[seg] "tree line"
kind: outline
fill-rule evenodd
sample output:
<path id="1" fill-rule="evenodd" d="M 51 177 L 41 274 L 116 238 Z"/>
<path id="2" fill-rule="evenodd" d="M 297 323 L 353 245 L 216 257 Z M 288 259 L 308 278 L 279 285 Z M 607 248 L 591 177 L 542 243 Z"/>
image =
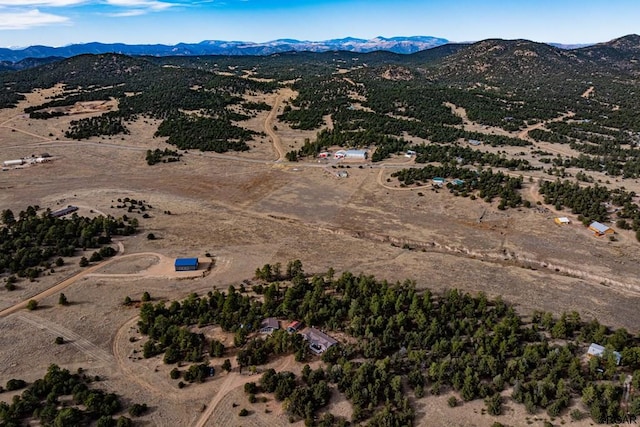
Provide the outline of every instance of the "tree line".
<path id="1" fill-rule="evenodd" d="M 29 206 L 26 210 L 21 211 L 16 218 L 10 209 L 3 210 L 0 217 L 4 226 L 0 228 L 0 273 L 8 273 L 22 277 L 36 278 L 44 270 L 52 268 L 54 264 L 59 266 L 64 263 L 61 257 L 69 257 L 75 254 L 76 249 L 99 248 L 111 241 L 111 236 L 118 235 L 129 235 L 135 233 L 136 225 L 133 221 L 125 222 L 122 218 L 118 219 L 110 216 L 98 216 L 93 218 L 81 217 L 74 212 L 69 218 L 57 218 L 52 216 L 49 209 L 42 211 L 39 215 L 37 206 Z M 59 257 L 53 264 L 51 259 Z"/>
<path id="2" fill-rule="evenodd" d="M 453 289 L 436 296 L 428 290 L 418 292 L 413 281 L 390 283 L 363 274 L 356 275 L 346 272 L 336 277 L 334 270 L 314 275 L 306 274 L 298 261 L 291 278 L 283 279 L 289 273 L 270 265 L 255 270 L 265 279 L 250 290 L 231 286 L 227 292 L 213 291 L 202 297 L 193 294 L 181 302 L 145 304 L 141 307 L 141 332 L 150 334 L 150 340 L 162 343 L 164 335 L 173 336 L 172 330 L 215 324 L 233 333 L 240 366 L 263 364 L 280 354 L 295 353 L 298 361 L 308 360 L 311 354 L 300 352 L 301 339 L 282 331 L 265 338 L 254 335 L 265 317 L 295 320 L 354 338 L 328 349 L 322 356 L 325 381 L 334 386 L 349 399 L 354 409 L 352 423 L 368 422 L 374 425 L 412 425 L 416 412 L 409 399 L 411 393 L 417 397 L 453 391 L 463 401 L 483 399 L 492 414 L 501 414 L 504 402 L 499 392 L 513 386 L 512 399 L 525 405 L 531 414 L 543 410 L 553 417 L 567 409 L 580 397 L 590 409 L 589 387 L 604 384 L 617 389 L 619 375 L 640 370 L 640 339 L 623 329 L 613 331 L 594 320 L 585 323 L 576 312 L 555 316 L 540 312 L 525 320 L 500 298 L 492 299 L 483 294 L 473 295 Z M 284 374 L 280 394 L 294 416 L 306 419 L 317 410 L 315 403 L 307 408 L 289 392 L 298 381 Z M 581 360 L 590 342 L 598 342 L 607 348 L 604 357 L 591 359 L 586 366 Z M 608 416 L 623 414 L 619 401 L 607 395 L 597 401 L 606 403 Z M 628 406 L 640 412 L 640 395 L 633 393 Z M 611 362 L 614 349 L 622 354 L 622 367 Z M 200 350 L 208 347 L 208 339 L 203 336 L 204 344 L 196 343 Z M 213 350 L 219 355 L 227 351 L 216 345 Z M 270 385 L 263 390 L 278 390 L 279 385 Z"/>
<path id="3" fill-rule="evenodd" d="M 41 425 L 59 427 L 94 424 L 100 427 L 129 427 L 135 425 L 131 419 L 122 415 L 116 419 L 112 417 L 123 410 L 123 405 L 120 399 L 116 394 L 103 391 L 90 385 L 99 380 L 99 376 L 89 377 L 79 369 L 77 373 L 73 374 L 52 363 L 44 377 L 33 382 L 21 394 L 14 396 L 11 403 L 0 402 L 0 416 L 1 424 L 5 426 L 15 426 L 28 425 L 30 420 L 35 419 L 39 421 Z M 146 408 L 146 405 L 135 404 L 131 407 Z M 134 413 L 139 416 L 143 412 L 136 409 Z M 10 380 L 8 384 L 15 384 L 17 380 Z M 23 387 L 27 385 L 22 381 L 19 386 Z"/>

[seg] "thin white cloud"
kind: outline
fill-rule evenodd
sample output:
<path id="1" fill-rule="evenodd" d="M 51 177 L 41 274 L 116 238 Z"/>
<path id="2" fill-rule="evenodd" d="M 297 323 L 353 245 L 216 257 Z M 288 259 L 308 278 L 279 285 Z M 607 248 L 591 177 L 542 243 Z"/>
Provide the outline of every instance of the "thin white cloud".
<path id="1" fill-rule="evenodd" d="M 106 14 L 106 16 L 113 17 L 127 17 L 144 15 L 145 14 L 149 12 L 147 10 L 135 9 L 134 9 L 126 11 L 113 13 Z"/>
<path id="2" fill-rule="evenodd" d="M 68 22 L 68 18 L 62 16 L 45 13 L 41 13 L 38 9 L 24 12 L 4 12 L 0 13 L 0 30 L 16 30 L 32 28 L 33 27 L 64 23 Z"/>
<path id="3" fill-rule="evenodd" d="M 0 6 L 15 7 L 35 6 L 58 7 L 63 7 L 76 5 L 88 2 L 85 0 L 0 0 Z"/>
<path id="4" fill-rule="evenodd" d="M 144 9 L 156 11 L 160 10 L 164 10 L 172 7 L 178 5 L 176 4 L 163 2 L 159 1 L 149 0 L 107 0 L 107 4 L 118 7 L 127 8 L 132 8 L 139 11 L 144 12 Z"/>

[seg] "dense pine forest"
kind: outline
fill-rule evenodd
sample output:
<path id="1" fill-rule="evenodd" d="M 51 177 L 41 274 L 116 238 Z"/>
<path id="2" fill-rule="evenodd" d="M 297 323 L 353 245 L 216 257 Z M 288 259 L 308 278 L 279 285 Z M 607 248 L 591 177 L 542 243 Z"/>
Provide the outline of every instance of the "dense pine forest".
<path id="1" fill-rule="evenodd" d="M 339 345 L 331 347 L 321 356 L 323 363 L 316 371 L 304 366 L 301 379 L 289 372 L 265 371 L 258 383 L 245 385 L 250 403 L 260 393 L 275 393 L 276 400 L 283 401 L 292 419 L 305 419 L 308 425 L 344 425 L 346 421 L 376 426 L 391 425 L 412 425 L 416 415 L 410 398 L 451 393 L 450 405 L 454 406 L 466 401 L 484 399 L 488 414 L 501 415 L 506 398 L 523 405 L 530 414 L 546 413 L 551 418 L 569 410 L 573 419 L 589 416 L 597 423 L 623 418 L 627 413 L 640 417 L 640 338 L 629 334 L 625 329 L 611 330 L 594 319 L 584 320 L 575 311 L 555 317 L 550 313 L 538 312 L 525 318 L 500 299 L 489 299 L 483 294 L 472 295 L 452 289 L 438 296 L 427 290 L 418 292 L 413 281 L 390 283 L 362 274 L 357 276 L 347 272 L 338 276 L 331 270 L 323 274 L 306 274 L 300 261 L 291 261 L 285 269 L 280 264 L 264 266 L 256 270 L 257 283 L 250 289 L 232 286 L 225 292 L 213 291 L 201 296 L 193 294 L 183 301 L 144 303 L 140 310 L 139 330 L 150 338 L 144 344 L 144 358 L 163 353 L 164 362 L 170 364 L 185 361 L 196 363 L 187 370 L 173 369 L 171 378 L 178 379 L 183 374 L 188 381 L 205 380 L 196 374 L 198 366 L 208 366 L 207 357 L 223 358 L 230 352 L 235 353 L 240 369 L 261 365 L 287 354 L 293 354 L 301 365 L 315 359 L 300 334 L 279 330 L 265 337 L 256 333 L 263 319 L 271 316 L 286 321 L 297 320 L 341 337 Z M 354 407 L 352 420 L 344 420 L 327 414 L 318 420 L 317 411 L 326 405 L 332 393 L 343 393 Z M 226 348 L 221 343 L 189 330 L 195 326 L 217 325 L 234 335 L 234 348 Z M 621 408 L 622 382 L 629 374 L 635 387 L 625 407 Z M 606 347 L 604 357 L 586 358 L 586 350 L 593 341 Z M 622 357 L 618 366 L 615 351 Z"/>
<path id="2" fill-rule="evenodd" d="M 94 261 L 114 255 L 116 250 L 106 245 L 111 242 L 111 237 L 118 235 L 130 235 L 136 232 L 139 221 L 135 218 L 118 218 L 99 216 L 92 218 L 83 217 L 74 212 L 69 218 L 53 217 L 49 209 L 39 212 L 38 207 L 29 206 L 25 211 L 21 211 L 16 218 L 10 209 L 2 210 L 0 219 L 3 225 L 0 229 L 0 274 L 5 273 L 11 274 L 6 279 L 6 285 L 9 290 L 15 286 L 16 276 L 34 279 L 43 273 L 64 265 L 64 257 L 73 257 L 78 249 L 100 249 L 95 252 Z"/>

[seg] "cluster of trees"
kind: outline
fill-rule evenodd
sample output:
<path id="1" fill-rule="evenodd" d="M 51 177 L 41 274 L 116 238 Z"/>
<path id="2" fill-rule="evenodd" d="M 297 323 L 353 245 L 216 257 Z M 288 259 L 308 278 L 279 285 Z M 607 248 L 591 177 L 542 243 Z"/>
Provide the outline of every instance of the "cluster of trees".
<path id="1" fill-rule="evenodd" d="M 252 139 L 255 132 L 233 125 L 229 119 L 196 116 L 179 113 L 170 116 L 161 123 L 155 135 L 162 137 L 168 137 L 167 142 L 176 146 L 180 149 L 197 149 L 204 151 L 226 152 L 230 150 L 237 151 L 248 151 L 249 147 L 246 142 Z"/>
<path id="2" fill-rule="evenodd" d="M 45 120 L 50 118 L 59 117 L 67 115 L 65 112 L 59 111 L 34 111 L 29 114 L 29 118 L 36 119 L 43 119 Z"/>
<path id="3" fill-rule="evenodd" d="M 146 161 L 148 165 L 154 165 L 161 162 L 178 162 L 183 155 L 177 151 L 166 148 L 164 150 L 158 149 L 151 150 L 147 150 L 146 155 Z"/>
<path id="4" fill-rule="evenodd" d="M 457 164 L 461 166 L 468 165 L 499 167 L 506 168 L 512 170 L 533 170 L 535 169 L 527 160 L 521 159 L 510 158 L 503 154 L 484 152 L 467 147 L 456 145 L 429 144 L 416 146 L 412 148 L 417 153 L 416 158 L 416 163 L 426 163 L 431 162 L 450 163 Z"/>
<path id="5" fill-rule="evenodd" d="M 141 309 L 141 332 L 153 334 L 150 330 L 166 324 L 167 330 L 185 328 L 191 325 L 219 324 L 226 330 L 234 332 L 239 364 L 245 366 L 267 363 L 273 355 L 296 352 L 305 346 L 299 335 L 276 332 L 266 339 L 256 338 L 250 333 L 257 330 L 262 319 L 272 317 L 301 320 L 306 324 L 344 333 L 354 338 L 353 343 L 333 346 L 323 354 L 323 380 L 336 386 L 350 401 L 354 408 L 353 422 L 369 421 L 372 425 L 411 425 L 415 415 L 408 394 L 411 389 L 416 397 L 454 390 L 464 400 L 484 399 L 490 413 L 500 413 L 502 401 L 498 394 L 509 386 L 515 387 L 511 398 L 524 404 L 532 414 L 542 409 L 553 416 L 566 408 L 591 384 L 614 384 L 618 375 L 628 369 L 640 369 L 640 339 L 623 330 L 612 331 L 595 321 L 584 323 L 576 312 L 555 317 L 548 313 L 535 313 L 527 323 L 509 306 L 500 299 L 491 300 L 481 293 L 475 296 L 452 289 L 437 297 L 429 291 L 418 292 L 413 281 L 391 284 L 366 275 L 357 276 L 347 272 L 336 278 L 333 270 L 321 275 L 307 276 L 299 262 L 289 263 L 293 269 L 291 279 L 284 280 L 277 266 L 267 265 L 256 270 L 256 274 L 273 281 L 254 286 L 261 298 L 238 292 L 232 285 L 226 293 L 215 291 L 202 298 L 192 294 L 183 302 L 172 302 L 170 306 L 145 304 Z M 282 375 L 284 386 L 272 372 L 268 389 L 280 394 L 282 399 L 290 399 L 292 414 L 306 419 L 315 409 L 302 407 L 301 402 L 315 392 L 300 390 L 301 397 L 292 397 L 295 379 Z M 586 367 L 581 360 L 590 342 L 599 342 L 611 351 L 621 351 L 624 368 L 611 363 L 611 357 L 593 358 Z M 640 398 L 634 393 L 631 407 L 640 409 Z"/>
<path id="6" fill-rule="evenodd" d="M 124 126 L 123 119 L 113 112 L 109 112 L 100 116 L 84 118 L 79 120 L 75 120 L 70 123 L 70 127 L 65 133 L 65 137 L 78 140 L 85 139 L 95 136 L 108 135 L 129 134 L 129 130 Z"/>
<path id="7" fill-rule="evenodd" d="M 116 219 L 110 216 L 99 216 L 92 218 L 82 217 L 74 213 L 68 218 L 55 218 L 50 215 L 51 211 L 47 209 L 38 215 L 38 206 L 29 206 L 25 211 L 21 211 L 16 218 L 10 209 L 2 211 L 0 218 L 5 226 L 0 228 L 0 273 L 7 272 L 23 277 L 35 278 L 45 269 L 50 269 L 52 265 L 51 259 L 55 257 L 68 257 L 74 255 L 76 248 L 97 248 L 110 242 L 113 235 L 128 235 L 136 232 L 136 227 L 131 222 L 127 223 L 122 219 Z M 108 256 L 108 249 L 103 249 L 99 255 Z M 55 263 L 58 267 L 65 262 L 60 258 Z"/>
<path id="8" fill-rule="evenodd" d="M 631 229 L 636 231 L 636 236 L 640 241 L 640 206 L 632 200 L 637 196 L 634 191 L 630 192 L 622 189 L 610 189 L 606 187 L 597 185 L 591 186 L 581 186 L 577 182 L 555 180 L 557 181 L 543 181 L 540 186 L 539 191 L 544 197 L 545 203 L 552 204 L 559 210 L 565 207 L 571 208 L 573 214 L 577 214 L 586 226 L 592 221 L 606 222 L 610 220 L 611 207 L 618 206 L 616 213 L 618 220 L 616 224 L 623 229 Z"/>
<path id="9" fill-rule="evenodd" d="M 522 177 L 511 177 L 501 172 L 494 172 L 490 169 L 480 171 L 459 167 L 453 162 L 441 166 L 429 165 L 423 168 L 404 169 L 394 172 L 391 176 L 397 178 L 403 186 L 420 185 L 424 182 L 428 182 L 435 177 L 450 178 L 464 181 L 458 184 L 448 183 L 447 186 L 454 195 L 474 198 L 479 197 L 489 203 L 496 197 L 500 197 L 499 209 L 510 207 L 514 208 L 523 205 L 528 205 L 519 192 L 522 186 Z"/>
<path id="10" fill-rule="evenodd" d="M 37 419 L 42 425 L 61 426 L 83 425 L 96 422 L 99 427 L 128 427 L 133 425 L 132 420 L 121 415 L 117 420 L 112 417 L 123 409 L 122 403 L 117 395 L 112 393 L 107 393 L 99 389 L 88 387 L 93 379 L 88 377 L 84 374 L 71 374 L 67 369 L 62 369 L 56 365 L 50 365 L 44 378 L 37 380 L 26 388 L 21 394 L 14 397 L 11 403 L 0 402 L 0 418 L 2 425 L 13 426 L 21 425 L 29 419 Z"/>
<path id="11" fill-rule="evenodd" d="M 245 102 L 241 105 L 245 110 L 264 111 L 270 111 L 272 107 L 266 103 L 264 102 Z"/>
<path id="12" fill-rule="evenodd" d="M 340 77 L 323 75 L 321 76 L 309 76 L 302 80 L 295 82 L 292 87 L 298 92 L 298 96 L 292 101 L 290 105 L 286 105 L 278 119 L 280 119 L 291 124 L 292 128 L 306 130 L 316 129 L 324 123 L 323 117 L 335 112 L 341 107 L 345 108 L 350 105 L 349 92 L 352 86 Z"/>
<path id="13" fill-rule="evenodd" d="M 573 149 L 582 152 L 578 157 L 559 158 L 553 159 L 553 164 L 558 167 L 574 167 L 588 170 L 604 172 L 612 176 L 621 176 L 625 178 L 636 178 L 640 176 L 640 149 L 633 146 L 638 142 L 638 136 L 632 132 L 618 128 L 611 128 L 595 121 L 585 120 L 578 122 L 566 120 L 547 124 L 548 130 L 537 129 L 528 133 L 534 140 L 558 143 L 567 143 Z M 602 117 L 598 118 L 602 122 Z"/>
<path id="14" fill-rule="evenodd" d="M 144 200 L 140 200 L 134 199 L 127 197 L 122 198 L 118 198 L 116 206 L 112 205 L 111 208 L 126 209 L 128 213 L 138 213 L 143 215 L 143 218 L 148 218 L 145 215 L 147 210 L 151 210 L 153 207 Z M 137 227 L 137 222 L 138 222 L 136 218 L 130 218 L 126 215 L 123 215 L 122 219 L 126 222 L 131 222 L 131 224 Z M 114 203 L 114 199 L 110 202 Z"/>
<path id="15" fill-rule="evenodd" d="M 326 375 L 322 367 L 312 370 L 308 365 L 304 365 L 302 373 L 301 381 L 291 372 L 277 372 L 273 369 L 266 370 L 258 384 L 252 382 L 245 384 L 244 389 L 252 403 L 256 401 L 256 394 L 263 392 L 268 393 L 274 393 L 276 400 L 284 402 L 284 406 L 293 419 L 297 418 L 304 419 L 306 425 L 314 425 L 314 421 L 317 417 L 317 412 L 328 404 L 332 392 L 326 380 Z M 335 425 L 338 420 L 334 420 L 330 425 Z"/>
<path id="16" fill-rule="evenodd" d="M 237 142 L 224 148 L 223 139 L 249 140 L 253 137 L 251 132 L 233 125 L 232 121 L 244 120 L 249 117 L 231 112 L 226 107 L 243 103 L 242 94 L 271 92 L 277 87 L 277 83 L 220 75 L 192 68 L 163 67 L 143 58 L 133 58 L 120 55 L 99 55 L 95 56 L 80 56 L 41 68 L 38 72 L 31 70 L 13 75 L 10 83 L 0 94 L 5 104 L 15 104 L 15 100 L 20 99 L 19 92 L 27 93 L 36 88 L 47 88 L 63 82 L 68 91 L 42 105 L 30 107 L 27 112 L 45 118 L 48 114 L 37 113 L 41 109 L 70 105 L 84 101 L 114 99 L 118 100 L 118 110 L 106 113 L 100 116 L 74 121 L 65 135 L 70 138 L 81 139 L 93 136 L 127 133 L 125 122 L 134 120 L 142 116 L 162 119 L 172 118 L 158 135 L 170 137 L 171 142 L 182 148 L 200 148 L 204 150 L 224 150 L 249 149 L 245 145 Z M 203 120 L 194 119 L 190 125 L 182 124 L 187 111 L 197 113 Z M 245 109 L 261 110 L 269 107 L 262 103 L 244 103 Z M 188 140 L 201 134 L 206 134 L 190 147 Z M 193 132 L 184 139 L 181 134 L 193 128 Z"/>
<path id="17" fill-rule="evenodd" d="M 593 186 L 582 186 L 578 183 L 566 180 L 564 181 L 557 180 L 555 181 L 543 181 L 539 187 L 539 193 L 543 195 L 545 204 L 553 205 L 556 209 L 560 210 L 565 206 L 571 209 L 572 213 L 581 215 L 585 218 L 585 222 L 592 221 L 606 221 L 610 218 L 605 204 L 611 199 L 611 191 L 606 187 L 597 185 Z"/>

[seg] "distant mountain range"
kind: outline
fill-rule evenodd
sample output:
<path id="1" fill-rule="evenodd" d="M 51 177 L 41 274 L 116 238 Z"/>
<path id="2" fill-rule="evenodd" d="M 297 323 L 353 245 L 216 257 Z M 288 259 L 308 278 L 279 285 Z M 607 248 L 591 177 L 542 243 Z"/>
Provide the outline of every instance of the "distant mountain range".
<path id="1" fill-rule="evenodd" d="M 225 55 L 266 55 L 291 51 L 306 51 L 317 52 L 336 51 L 369 52 L 381 50 L 407 54 L 428 49 L 448 43 L 447 39 L 425 36 L 416 36 L 412 37 L 396 37 L 390 38 L 378 37 L 368 40 L 349 37 L 322 41 L 302 41 L 290 39 L 281 39 L 263 43 L 209 40 L 194 44 L 181 43 L 174 45 L 164 45 L 160 44 L 148 45 L 109 44 L 97 43 L 76 44 L 62 47 L 32 46 L 22 49 L 0 48 L 0 61 L 15 63 L 27 58 L 36 58 L 59 57 L 65 58 L 83 54 L 117 53 L 129 55 L 170 56 Z"/>

